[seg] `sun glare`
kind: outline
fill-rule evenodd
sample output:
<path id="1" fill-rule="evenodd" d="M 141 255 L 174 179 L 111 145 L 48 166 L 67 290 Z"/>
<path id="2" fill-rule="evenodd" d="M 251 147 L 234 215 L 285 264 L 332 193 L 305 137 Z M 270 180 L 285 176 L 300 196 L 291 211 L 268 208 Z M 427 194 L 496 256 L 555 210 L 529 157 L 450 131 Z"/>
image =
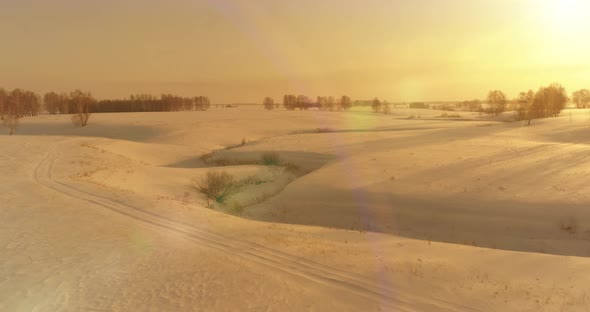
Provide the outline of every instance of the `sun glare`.
<path id="1" fill-rule="evenodd" d="M 547 25 L 556 31 L 569 34 L 577 34 L 586 30 L 590 27 L 590 23 L 587 17 L 587 13 L 590 9 L 590 3 L 586 0 L 545 0 L 546 5 L 544 7 L 545 13 L 544 15 L 549 18 Z"/>

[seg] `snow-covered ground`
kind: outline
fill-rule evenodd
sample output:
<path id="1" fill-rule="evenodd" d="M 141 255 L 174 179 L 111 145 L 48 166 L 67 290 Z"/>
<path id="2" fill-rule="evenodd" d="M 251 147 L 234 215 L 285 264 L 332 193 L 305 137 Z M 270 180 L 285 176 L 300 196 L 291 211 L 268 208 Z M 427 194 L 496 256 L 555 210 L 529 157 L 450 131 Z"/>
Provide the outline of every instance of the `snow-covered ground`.
<path id="1" fill-rule="evenodd" d="M 462 111 L 459 118 L 440 117 L 445 111 L 393 109 L 391 115 L 375 114 L 363 107 L 347 112 L 264 111 L 261 107 L 243 107 L 202 112 L 94 114 L 86 128 L 73 128 L 67 116 L 40 116 L 23 119 L 16 136 L 0 135 L 0 311 L 590 311 L 590 179 L 590 110 L 565 111 L 560 118 L 533 121 L 532 126 L 509 121 L 510 114 L 494 119 Z M 210 170 L 224 170 L 240 180 L 250 179 L 227 204 L 209 209 L 193 184 Z M 278 152 L 283 166 L 271 167 L 257 163 L 264 152 Z"/>

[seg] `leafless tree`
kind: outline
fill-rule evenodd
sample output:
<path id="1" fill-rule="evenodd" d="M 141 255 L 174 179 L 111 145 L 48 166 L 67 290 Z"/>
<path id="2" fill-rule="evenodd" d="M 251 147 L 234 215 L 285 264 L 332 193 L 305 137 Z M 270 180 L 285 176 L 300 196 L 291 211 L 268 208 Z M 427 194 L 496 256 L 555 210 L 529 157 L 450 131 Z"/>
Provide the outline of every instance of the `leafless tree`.
<path id="1" fill-rule="evenodd" d="M 72 102 L 70 100 L 70 96 L 66 93 L 60 93 L 58 102 L 57 107 L 60 114 L 69 114 L 73 112 L 73 108 L 71 106 Z"/>
<path id="2" fill-rule="evenodd" d="M 322 96 L 318 96 L 317 99 L 317 105 L 320 110 L 324 110 L 326 108 L 326 104 L 327 100 L 326 97 Z"/>
<path id="3" fill-rule="evenodd" d="M 194 98 L 184 98 L 183 101 L 183 109 L 186 111 L 193 110 L 195 105 Z"/>
<path id="4" fill-rule="evenodd" d="M 9 113 L 13 114 L 17 114 L 18 118 L 24 117 L 24 106 L 23 104 L 25 96 L 25 91 L 21 89 L 17 88 L 13 90 L 12 90 L 9 95 Z"/>
<path id="5" fill-rule="evenodd" d="M 19 115 L 13 112 L 8 112 L 8 114 L 4 117 L 3 122 L 5 125 L 9 130 L 9 135 L 13 135 L 17 128 L 19 120 Z"/>
<path id="6" fill-rule="evenodd" d="M 350 98 L 351 97 L 346 96 L 342 96 L 340 102 L 341 108 L 345 110 L 349 110 L 352 106 L 352 102 Z"/>
<path id="7" fill-rule="evenodd" d="M 270 110 L 274 109 L 275 105 L 274 104 L 274 100 L 272 98 L 268 97 L 266 97 L 263 102 L 263 105 L 266 110 Z"/>
<path id="8" fill-rule="evenodd" d="M 89 92 L 84 92 L 77 90 L 70 94 L 70 105 L 73 110 L 72 121 L 75 126 L 82 127 L 86 126 L 91 115 L 90 110 L 91 105 L 96 102 L 95 100 Z"/>
<path id="9" fill-rule="evenodd" d="M 535 93 L 532 89 L 527 92 L 521 92 L 516 100 L 517 106 L 516 110 L 517 112 L 517 116 L 519 120 L 528 120 L 528 124 L 530 124 L 532 115 L 531 114 L 533 104 L 535 100 Z"/>
<path id="10" fill-rule="evenodd" d="M 547 87 L 541 87 L 536 94 L 535 99 L 533 105 L 532 112 L 533 118 L 557 117 L 564 108 L 567 103 L 569 99 L 566 91 L 564 87 L 557 83 L 553 83 Z"/>
<path id="11" fill-rule="evenodd" d="M 8 97 L 8 93 L 4 89 L 0 88 L 0 119 L 3 120 L 6 114 Z"/>
<path id="12" fill-rule="evenodd" d="M 199 111 L 205 111 L 209 109 L 210 105 L 210 101 L 208 97 L 203 96 L 199 96 L 194 98 L 195 100 L 195 109 Z"/>
<path id="13" fill-rule="evenodd" d="M 374 98 L 371 103 L 372 110 L 375 112 L 380 112 L 382 104 L 380 100 L 378 98 Z"/>
<path id="14" fill-rule="evenodd" d="M 306 96 L 304 95 L 298 95 L 296 98 L 296 108 L 299 108 L 297 109 L 302 110 L 307 109 L 306 105 L 307 105 L 308 100 Z"/>
<path id="15" fill-rule="evenodd" d="M 36 116 L 40 110 L 41 108 L 41 101 L 39 96 L 33 92 L 31 91 L 26 91 L 25 90 L 23 99 L 24 109 L 24 114 L 28 116 Z"/>
<path id="16" fill-rule="evenodd" d="M 5 125 L 8 129 L 10 135 L 13 135 L 17 128 L 22 111 L 21 106 L 22 99 L 23 93 L 21 89 L 15 89 L 6 96 L 6 102 L 4 106 L 5 110 L 4 109 L 5 115 L 3 121 Z"/>
<path id="17" fill-rule="evenodd" d="M 582 89 L 572 93 L 572 99 L 574 103 L 575 103 L 577 108 L 586 108 L 589 106 L 590 100 L 590 91 L 587 89 Z"/>
<path id="18" fill-rule="evenodd" d="M 502 91 L 498 90 L 494 90 L 489 92 L 487 97 L 487 101 L 490 106 L 489 111 L 493 116 L 496 116 L 505 111 L 507 102 L 507 98 L 506 96 Z"/>
<path id="19" fill-rule="evenodd" d="M 333 111 L 335 108 L 335 102 L 333 97 L 331 96 L 330 96 L 326 98 L 325 106 L 326 110 Z"/>
<path id="20" fill-rule="evenodd" d="M 49 92 L 44 95 L 43 100 L 46 109 L 49 114 L 56 114 L 59 110 L 59 106 L 60 98 L 59 94 L 58 94 L 54 92 Z"/>
<path id="21" fill-rule="evenodd" d="M 297 96 L 290 94 L 286 94 L 283 98 L 283 105 L 285 109 L 290 110 L 295 110 L 297 106 Z"/>

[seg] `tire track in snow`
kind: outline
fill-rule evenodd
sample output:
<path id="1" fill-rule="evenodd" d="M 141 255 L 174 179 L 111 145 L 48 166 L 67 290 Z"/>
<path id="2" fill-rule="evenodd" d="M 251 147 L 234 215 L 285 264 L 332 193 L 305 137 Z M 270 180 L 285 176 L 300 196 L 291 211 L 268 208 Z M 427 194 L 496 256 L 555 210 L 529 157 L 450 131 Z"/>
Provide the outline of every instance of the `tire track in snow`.
<path id="1" fill-rule="evenodd" d="M 416 311 L 416 302 L 420 306 L 429 306 L 428 310 L 442 310 L 457 311 L 474 310 L 464 306 L 459 306 L 443 300 L 431 298 L 422 298 L 398 292 L 366 278 L 276 250 L 261 245 L 232 238 L 200 228 L 194 225 L 172 220 L 168 218 L 140 208 L 132 206 L 120 201 L 107 198 L 81 189 L 70 184 L 55 180 L 52 174 L 54 164 L 57 159 L 53 152 L 49 152 L 42 161 L 38 163 L 34 170 L 34 180 L 41 185 L 67 196 L 90 203 L 152 226 L 182 235 L 204 246 L 237 256 L 250 261 L 330 287 L 337 288 L 361 296 L 378 304 L 382 311 Z"/>

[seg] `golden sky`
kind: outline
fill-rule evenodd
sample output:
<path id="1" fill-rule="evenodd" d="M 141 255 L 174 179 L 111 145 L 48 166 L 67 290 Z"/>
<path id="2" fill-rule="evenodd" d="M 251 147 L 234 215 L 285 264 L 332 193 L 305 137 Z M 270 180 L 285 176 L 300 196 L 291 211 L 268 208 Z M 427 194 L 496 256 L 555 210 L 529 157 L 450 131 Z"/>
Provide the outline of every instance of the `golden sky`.
<path id="1" fill-rule="evenodd" d="M 98 98 L 123 97 L 133 93 L 177 93 L 183 95 L 208 95 L 214 103 L 239 102 L 259 102 L 266 95 L 281 98 L 284 93 L 305 94 L 310 96 L 347 94 L 356 99 L 378 97 L 392 101 L 443 100 L 483 98 L 489 89 L 501 89 L 513 97 L 517 92 L 558 81 L 565 85 L 568 91 L 590 86 L 590 17 L 590 1 L 584 0 L 220 0 L 0 0 L 0 86 L 7 88 L 22 87 L 40 92 L 63 91 L 80 88 L 92 91 Z"/>

